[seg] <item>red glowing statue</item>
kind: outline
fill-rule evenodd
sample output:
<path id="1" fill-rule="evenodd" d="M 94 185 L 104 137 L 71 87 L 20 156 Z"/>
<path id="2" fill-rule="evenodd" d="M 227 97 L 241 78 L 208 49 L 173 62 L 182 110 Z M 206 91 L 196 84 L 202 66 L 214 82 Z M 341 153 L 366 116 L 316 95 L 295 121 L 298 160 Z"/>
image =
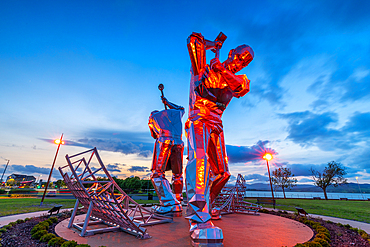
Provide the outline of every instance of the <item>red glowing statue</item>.
<path id="1" fill-rule="evenodd" d="M 219 61 L 218 54 L 226 38 L 221 32 L 214 42 L 207 40 L 199 33 L 192 33 L 188 39 L 188 49 L 192 65 L 191 70 L 189 109 L 189 117 L 185 125 L 186 133 L 188 140 L 188 163 L 186 169 L 186 187 L 188 200 L 187 217 L 190 221 L 190 231 L 193 245 L 197 246 L 201 243 L 213 243 L 213 245 L 222 245 L 223 239 L 222 229 L 214 226 L 211 220 L 211 205 L 230 177 L 224 139 L 223 127 L 221 118 L 224 111 L 233 97 L 241 97 L 249 92 L 249 81 L 246 75 L 234 75 L 248 65 L 254 59 L 254 53 L 250 46 L 244 45 L 239 46 L 229 52 L 228 59 L 222 63 Z M 210 61 L 210 65 L 206 64 L 206 49 L 211 49 L 217 56 Z M 215 218 L 219 217 L 217 210 L 213 210 L 212 214 Z"/>
<path id="2" fill-rule="evenodd" d="M 162 97 L 161 97 L 166 109 L 161 111 L 153 111 L 150 116 L 148 125 L 151 131 L 152 138 L 156 139 L 153 154 L 152 169 L 151 179 L 160 201 L 160 206 L 154 206 L 153 208 L 155 212 L 165 214 L 171 212 L 176 212 L 177 216 L 181 216 L 182 208 L 181 204 L 182 198 L 183 181 L 182 172 L 183 167 L 182 162 L 184 145 L 181 139 L 182 133 L 182 124 L 181 119 L 184 113 L 184 108 L 176 105 L 168 101 L 163 95 L 163 86 L 161 83 L 159 88 L 162 92 Z M 171 170 L 173 174 L 172 179 L 172 191 L 169 183 L 165 176 L 165 171 L 169 170 Z"/>

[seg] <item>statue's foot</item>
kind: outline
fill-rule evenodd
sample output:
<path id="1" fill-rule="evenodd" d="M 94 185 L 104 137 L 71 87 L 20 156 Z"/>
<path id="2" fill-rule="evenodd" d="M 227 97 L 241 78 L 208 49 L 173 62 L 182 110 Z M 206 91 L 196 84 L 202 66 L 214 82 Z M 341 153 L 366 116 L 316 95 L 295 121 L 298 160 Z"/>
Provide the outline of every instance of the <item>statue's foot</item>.
<path id="1" fill-rule="evenodd" d="M 161 206 L 153 206 L 152 209 L 155 213 L 164 214 L 172 214 L 174 216 L 181 216 L 182 214 L 182 206 L 179 204 L 175 204 L 177 205 Z"/>
<path id="2" fill-rule="evenodd" d="M 205 223 L 199 223 L 191 222 L 190 235 L 190 236 L 192 240 L 192 245 L 196 247 L 222 247 L 223 245 L 223 236 L 222 229 L 213 225 L 214 224 L 210 221 L 209 221 Z"/>
<path id="3" fill-rule="evenodd" d="M 220 220 L 221 218 L 221 212 L 220 208 L 216 207 L 212 209 L 211 214 L 211 219 L 214 220 Z"/>

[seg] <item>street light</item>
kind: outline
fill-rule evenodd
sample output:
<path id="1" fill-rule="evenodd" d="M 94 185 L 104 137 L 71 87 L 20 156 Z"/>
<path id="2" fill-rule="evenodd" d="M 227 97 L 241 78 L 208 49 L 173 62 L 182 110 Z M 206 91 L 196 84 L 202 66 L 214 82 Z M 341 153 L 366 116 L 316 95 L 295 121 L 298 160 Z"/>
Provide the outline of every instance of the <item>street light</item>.
<path id="1" fill-rule="evenodd" d="M 356 177 L 356 181 L 357 181 L 360 193 L 362 195 L 363 199 L 364 200 L 365 200 L 364 196 L 361 191 L 358 180 L 358 177 Z"/>
<path id="2" fill-rule="evenodd" d="M 275 202 L 273 190 L 272 185 L 270 173 L 268 160 L 269 161 L 273 159 L 273 158 L 272 154 L 268 153 L 265 153 L 263 157 L 263 159 L 265 159 L 267 163 L 267 166 L 269 178 L 272 195 L 272 198 L 274 203 L 273 204 L 274 210 L 275 208 Z"/>
<path id="3" fill-rule="evenodd" d="M 54 169 L 54 167 L 59 150 L 61 144 L 62 146 L 65 142 L 61 139 L 63 138 L 63 134 L 62 132 L 61 138 L 54 141 L 55 144 L 58 144 L 58 146 L 54 159 L 49 175 L 45 188 L 42 199 L 40 205 L 41 206 L 42 206 L 45 196 L 47 189 L 48 188 L 53 169 Z"/>

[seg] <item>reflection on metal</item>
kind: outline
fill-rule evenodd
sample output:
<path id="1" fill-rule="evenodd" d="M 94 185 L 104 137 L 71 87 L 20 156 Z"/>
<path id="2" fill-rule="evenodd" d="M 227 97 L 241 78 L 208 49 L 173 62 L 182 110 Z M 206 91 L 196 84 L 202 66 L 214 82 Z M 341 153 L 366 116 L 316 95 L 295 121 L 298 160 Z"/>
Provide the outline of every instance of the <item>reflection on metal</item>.
<path id="1" fill-rule="evenodd" d="M 182 164 L 184 144 L 181 139 L 182 133 L 182 124 L 181 119 L 184 113 L 184 109 L 182 106 L 178 106 L 168 101 L 163 95 L 163 84 L 160 84 L 160 89 L 162 93 L 162 100 L 167 110 L 157 111 L 153 111 L 150 116 L 148 124 L 151 132 L 152 137 L 156 140 L 154 148 L 153 155 L 151 180 L 158 196 L 160 201 L 160 206 L 153 207 L 155 212 L 163 214 L 170 213 L 176 216 L 181 216 L 182 208 L 181 204 L 182 198 L 183 181 L 182 172 L 183 167 Z M 165 177 L 165 171 L 169 170 L 172 170 L 172 192 L 169 182 Z"/>
<path id="2" fill-rule="evenodd" d="M 96 148 L 94 148 L 84 152 L 70 156 L 66 155 L 67 165 L 59 168 L 59 170 L 68 188 L 77 199 L 69 224 L 68 228 L 75 227 L 81 231 L 80 236 L 86 236 L 101 232 L 111 231 L 120 229 L 141 239 L 151 238 L 143 226 L 171 222 L 171 218 L 157 215 L 142 207 L 127 195 L 116 183 L 110 175 L 103 163 Z M 79 203 L 81 203 L 87 210 L 87 214 L 84 223 L 77 224 L 73 224 Z M 107 228 L 91 230 L 87 230 L 87 226 L 102 223 L 107 224 Z M 103 173 L 108 181 L 98 181 L 96 175 Z"/>
<path id="3" fill-rule="evenodd" d="M 188 163 L 186 169 L 186 184 L 188 203 L 186 213 L 191 225 L 190 230 L 192 240 L 194 246 L 210 244 L 222 246 L 223 238 L 222 230 L 214 226 L 211 220 L 211 205 L 230 177 L 221 116 L 233 97 L 241 97 L 249 92 L 249 81 L 246 75 L 234 75 L 253 60 L 254 54 L 253 50 L 247 45 L 242 45 L 230 51 L 227 60 L 221 63 L 218 57 L 218 53 L 227 37 L 222 33 L 213 41 L 206 40 L 200 33 L 192 33 L 189 37 L 187 42 L 191 63 L 191 74 L 189 104 L 189 117 L 185 125 L 186 134 L 188 141 Z M 206 64 L 206 52 L 209 48 L 215 53 L 215 57 L 210 61 L 210 65 Z"/>
<path id="4" fill-rule="evenodd" d="M 213 208 L 218 208 L 221 214 L 237 213 L 250 214 L 258 214 L 258 210 L 262 209 L 262 206 L 243 201 L 246 193 L 246 185 L 245 180 L 241 174 L 238 174 L 237 180 L 235 186 L 231 188 L 223 188 L 223 189 L 216 199 L 213 205 Z"/>

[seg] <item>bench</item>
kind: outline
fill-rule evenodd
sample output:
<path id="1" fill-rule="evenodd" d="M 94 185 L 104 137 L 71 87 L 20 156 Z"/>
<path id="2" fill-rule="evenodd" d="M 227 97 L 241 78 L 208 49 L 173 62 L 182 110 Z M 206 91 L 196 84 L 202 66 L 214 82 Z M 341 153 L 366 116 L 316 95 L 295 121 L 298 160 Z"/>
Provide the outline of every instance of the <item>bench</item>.
<path id="1" fill-rule="evenodd" d="M 303 208 L 295 207 L 298 213 L 298 215 L 303 214 L 305 216 L 309 215 L 308 214 Z"/>
<path id="2" fill-rule="evenodd" d="M 348 201 L 348 198 L 340 198 L 340 200 L 343 200 Z"/>
<path id="3" fill-rule="evenodd" d="M 55 206 L 48 211 L 48 213 L 50 213 L 49 217 L 50 215 L 51 217 L 52 213 L 57 212 L 56 214 L 60 213 L 59 212 L 59 211 L 63 205 L 57 205 Z"/>
<path id="4" fill-rule="evenodd" d="M 276 201 L 274 199 L 266 198 L 257 198 L 257 204 L 272 204 L 275 209 Z"/>
<path id="5" fill-rule="evenodd" d="M 321 200 L 321 197 L 313 197 L 314 200 Z"/>

